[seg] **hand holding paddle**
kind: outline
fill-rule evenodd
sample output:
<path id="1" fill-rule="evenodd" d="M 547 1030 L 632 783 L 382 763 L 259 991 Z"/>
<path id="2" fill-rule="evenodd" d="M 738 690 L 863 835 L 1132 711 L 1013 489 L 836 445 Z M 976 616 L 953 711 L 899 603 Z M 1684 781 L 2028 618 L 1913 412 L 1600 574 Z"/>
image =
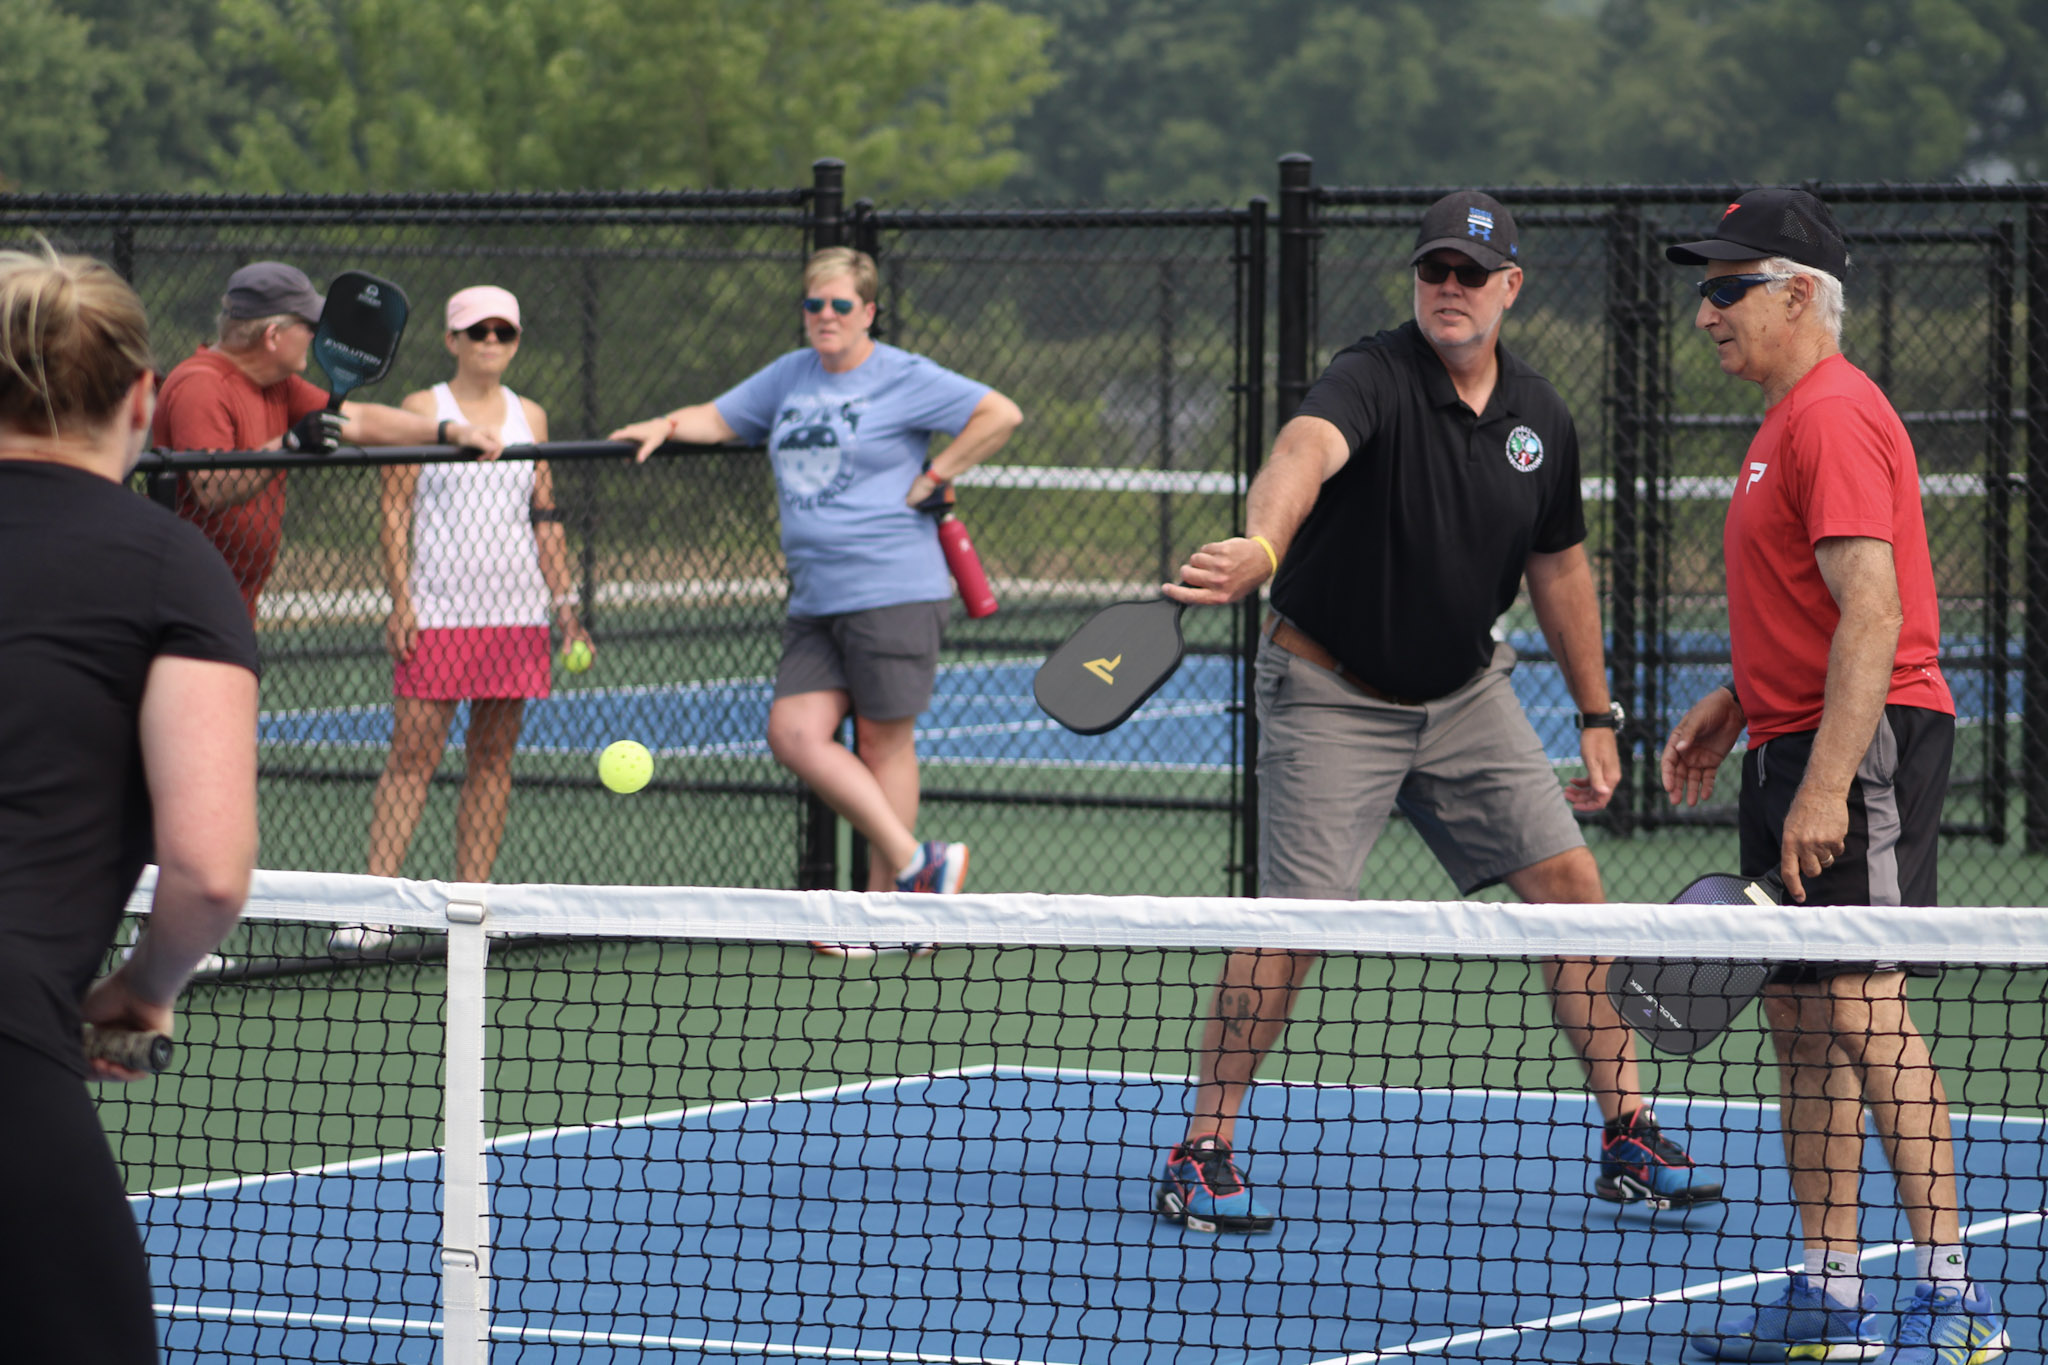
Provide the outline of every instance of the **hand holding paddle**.
<path id="1" fill-rule="evenodd" d="M 1183 583 L 1164 586 L 1161 598 L 1116 603 L 1099 612 L 1047 658 L 1034 677 L 1034 695 L 1042 710 L 1068 728 L 1085 735 L 1101 734 L 1121 724 L 1173 674 L 1185 653 L 1180 617 L 1186 604 L 1221 605 L 1243 599 L 1269 577 L 1276 559 L 1257 540 L 1243 537 L 1202 546 L 1182 568 Z"/>
<path id="2" fill-rule="evenodd" d="M 1184 605 L 1225 605 L 1242 600 L 1276 575 L 1278 555 L 1268 550 L 1263 538 L 1244 536 L 1207 544 L 1195 550 L 1181 570 L 1181 583 L 1164 586 L 1165 595 Z"/>

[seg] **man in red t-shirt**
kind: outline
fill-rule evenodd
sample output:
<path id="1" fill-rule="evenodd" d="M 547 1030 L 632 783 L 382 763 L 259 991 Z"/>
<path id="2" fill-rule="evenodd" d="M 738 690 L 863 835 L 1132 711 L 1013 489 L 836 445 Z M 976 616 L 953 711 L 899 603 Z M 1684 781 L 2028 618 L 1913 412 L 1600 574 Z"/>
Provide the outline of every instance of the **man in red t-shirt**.
<path id="1" fill-rule="evenodd" d="M 1818 905 L 1934 905 L 1939 818 L 1954 744 L 1954 704 L 1940 669 L 1938 611 L 1914 452 L 1902 423 L 1879 387 L 1840 353 L 1845 240 L 1826 206 L 1801 189 L 1758 189 L 1729 206 L 1710 238 L 1667 248 L 1673 262 L 1705 267 L 1697 325 L 1713 339 L 1722 371 L 1762 386 L 1768 411 L 1738 470 L 1723 533 L 1734 680 L 1696 703 L 1675 728 L 1662 754 L 1662 783 L 1674 804 L 1709 797 L 1720 764 L 1748 729 L 1738 806 L 1742 871 L 1754 877 L 1776 868 L 1793 900 Z M 1988 1360 L 2006 1345 L 2002 1318 L 1966 1277 L 1946 1095 L 1910 1012 L 1900 963 L 1804 962 L 1777 969 L 1763 998 L 1782 1077 L 1781 1121 L 1806 1261 L 1781 1299 L 1693 1339 L 1706 1354 L 1726 1359 L 1876 1355 L 1899 1365 Z M 1865 1107 L 1882 1138 L 1917 1251 L 1918 1284 L 1887 1345 L 1860 1274 L 1859 1196 Z"/>
<path id="2" fill-rule="evenodd" d="M 442 433 L 435 420 L 390 406 L 344 401 L 337 415 L 326 412 L 329 394 L 301 378 L 324 301 L 301 270 L 278 262 L 256 262 L 231 275 L 218 318 L 218 339 L 173 368 L 160 387 L 151 443 L 169 450 L 330 450 L 339 442 L 361 445 L 419 445 L 448 442 L 479 450 L 486 459 L 503 448 L 496 431 L 451 421 Z M 278 554 L 285 495 L 284 470 L 200 470 L 178 478 L 176 511 L 199 526 L 228 562 L 252 619 Z"/>

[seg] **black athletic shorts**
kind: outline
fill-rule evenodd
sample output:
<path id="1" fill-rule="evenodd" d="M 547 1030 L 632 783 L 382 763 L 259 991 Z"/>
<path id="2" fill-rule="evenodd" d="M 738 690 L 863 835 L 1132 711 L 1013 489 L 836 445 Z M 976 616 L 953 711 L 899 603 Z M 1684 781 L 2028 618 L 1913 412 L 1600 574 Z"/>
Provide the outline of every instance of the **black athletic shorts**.
<path id="1" fill-rule="evenodd" d="M 150 1281 L 139 1231 L 85 1080 L 39 1051 L 0 1035 L 0 1094 L 5 1096 L 10 1116 L 0 1127 L 0 1171 L 7 1172 L 8 1194 L 0 1203 L 0 1338 L 10 1359 L 101 1365 L 152 1365 L 159 1359 Z"/>
<path id="2" fill-rule="evenodd" d="M 1848 800 L 1849 830 L 1843 854 L 1817 877 L 1804 878 L 1807 905 L 1935 906 L 1939 826 L 1954 746 L 1954 716 L 1924 708 L 1888 705 L 1852 782 Z M 1744 876 L 1755 877 L 1780 866 L 1782 827 L 1806 770 L 1816 731 L 1781 735 L 1746 751 L 1739 802 L 1740 858 Z M 1801 963 L 1780 968 L 1774 981 L 1812 981 L 1849 972 L 1905 970 L 1916 975 L 1936 975 L 1932 967 L 1881 963 Z"/>

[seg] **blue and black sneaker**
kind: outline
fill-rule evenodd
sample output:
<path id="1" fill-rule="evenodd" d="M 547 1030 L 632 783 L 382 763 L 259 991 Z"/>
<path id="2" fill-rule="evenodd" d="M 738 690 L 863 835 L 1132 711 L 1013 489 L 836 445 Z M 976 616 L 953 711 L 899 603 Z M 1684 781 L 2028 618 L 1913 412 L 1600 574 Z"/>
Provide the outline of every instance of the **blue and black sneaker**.
<path id="1" fill-rule="evenodd" d="M 1215 1135 L 1206 1135 L 1175 1146 L 1169 1153 L 1166 1171 L 1158 1187 L 1156 1210 L 1163 1216 L 1200 1232 L 1262 1232 L 1272 1229 L 1276 1218 L 1252 1197 L 1240 1171 L 1235 1167 L 1230 1146 Z"/>
<path id="2" fill-rule="evenodd" d="M 1857 1310 L 1830 1302 L 1805 1274 L 1794 1274 L 1784 1298 L 1708 1333 L 1691 1337 L 1694 1350 L 1713 1359 L 1753 1361 L 1815 1360 L 1858 1360 L 1873 1357 L 1885 1348 L 1876 1326 L 1875 1301 L 1866 1294 Z"/>
<path id="3" fill-rule="evenodd" d="M 1912 1302 L 1901 1315 L 1891 1349 L 1881 1357 L 1881 1365 L 1982 1365 L 2003 1353 L 2010 1346 L 2003 1322 L 1988 1297 L 1959 1285 L 1920 1285 L 1916 1287 Z"/>
<path id="4" fill-rule="evenodd" d="M 1598 1198 L 1618 1203 L 1647 1202 L 1657 1210 L 1679 1209 L 1722 1200 L 1722 1184 L 1701 1179 L 1701 1171 L 1683 1149 L 1664 1136 L 1646 1107 L 1605 1124 L 1601 1150 L 1601 1171 L 1593 1187 Z"/>

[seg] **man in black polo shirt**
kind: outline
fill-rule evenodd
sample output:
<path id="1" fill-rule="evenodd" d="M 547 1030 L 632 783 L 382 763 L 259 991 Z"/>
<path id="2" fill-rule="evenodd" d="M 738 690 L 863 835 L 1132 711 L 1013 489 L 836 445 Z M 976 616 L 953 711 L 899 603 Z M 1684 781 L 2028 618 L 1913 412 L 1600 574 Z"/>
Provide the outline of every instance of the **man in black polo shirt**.
<path id="1" fill-rule="evenodd" d="M 1571 812 L 1604 807 L 1619 777 L 1618 720 L 1607 689 L 1595 585 L 1585 552 L 1576 428 L 1556 390 L 1497 341 L 1501 322 L 1522 287 L 1516 224 L 1489 195 L 1461 191 L 1426 212 L 1414 251 L 1414 322 L 1360 341 L 1336 357 L 1283 430 L 1248 495 L 1246 536 L 1202 546 L 1167 593 L 1191 605 L 1238 602 L 1272 577 L 1272 612 L 1259 653 L 1261 889 L 1268 896 L 1350 900 L 1358 894 L 1363 865 L 1392 807 L 1402 809 L 1465 895 L 1504 880 L 1528 902 L 1597 903 L 1602 880 Z M 1185 1140 L 1172 1149 L 1156 1201 L 1159 1213 L 1201 1231 L 1264 1231 L 1275 1219 L 1247 1188 L 1230 1155 L 1235 1120 L 1261 1060 L 1278 1041 L 1314 955 L 1241 949 L 1228 958 L 1202 1038 L 1199 1079 Z M 1544 966 L 1558 1024 L 1587 1068 L 1589 1087 L 1606 1120 L 1595 1195 L 1667 1208 L 1719 1200 L 1720 1192 L 1657 1127 L 1643 1101 L 1631 1036 L 1600 990 L 1603 962 L 1556 958 Z M 1585 775 L 1562 787 L 1508 680 L 1516 654 L 1490 632 L 1527 577 L 1533 608 L 1580 712 Z"/>

